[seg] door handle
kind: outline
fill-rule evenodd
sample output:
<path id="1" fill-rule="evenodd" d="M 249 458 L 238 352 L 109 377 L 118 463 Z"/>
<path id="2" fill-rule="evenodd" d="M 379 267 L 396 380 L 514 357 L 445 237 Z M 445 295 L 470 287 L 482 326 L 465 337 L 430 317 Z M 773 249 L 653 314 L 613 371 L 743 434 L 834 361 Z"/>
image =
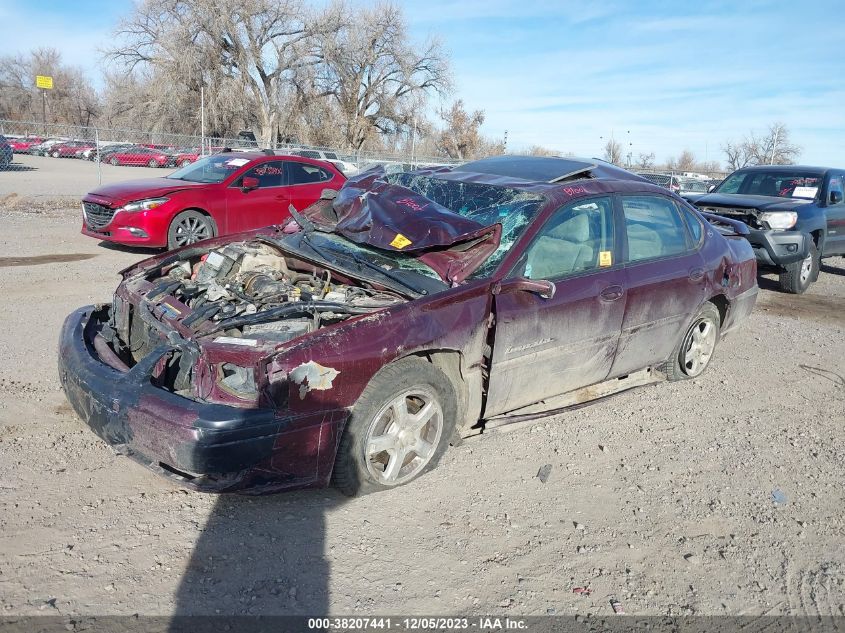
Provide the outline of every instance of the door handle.
<path id="1" fill-rule="evenodd" d="M 692 281 L 699 281 L 703 278 L 705 274 L 705 270 L 700 267 L 690 269 L 688 277 Z"/>
<path id="2" fill-rule="evenodd" d="M 618 285 L 612 285 L 602 290 L 599 295 L 601 300 L 610 302 L 615 301 L 619 299 L 623 296 L 624 292 L 622 286 Z"/>

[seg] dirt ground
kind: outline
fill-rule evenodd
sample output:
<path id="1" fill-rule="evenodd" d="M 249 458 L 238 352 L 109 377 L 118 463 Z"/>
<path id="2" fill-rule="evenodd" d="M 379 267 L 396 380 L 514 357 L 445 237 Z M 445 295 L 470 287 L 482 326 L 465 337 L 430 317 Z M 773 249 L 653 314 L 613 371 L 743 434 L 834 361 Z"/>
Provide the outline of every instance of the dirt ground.
<path id="1" fill-rule="evenodd" d="M 79 305 L 108 300 L 118 280 L 116 271 L 146 255 L 107 247 L 80 235 L 78 211 L 56 204 L 13 201 L 0 206 L 0 528 L 0 615 L 67 614 L 611 614 L 610 598 L 620 601 L 628 614 L 798 614 L 845 615 L 845 424 L 845 258 L 828 259 L 820 279 L 804 297 L 779 294 L 764 280 L 758 307 L 743 328 L 721 342 L 711 368 L 697 381 L 649 386 L 515 431 L 487 436 L 449 449 L 439 468 L 406 488 L 350 500 L 328 489 L 264 497 L 214 496 L 186 491 L 115 454 L 76 418 L 64 399 L 56 373 L 57 336 L 64 316 Z M 547 464 L 551 469 L 545 484 L 536 475 Z"/>

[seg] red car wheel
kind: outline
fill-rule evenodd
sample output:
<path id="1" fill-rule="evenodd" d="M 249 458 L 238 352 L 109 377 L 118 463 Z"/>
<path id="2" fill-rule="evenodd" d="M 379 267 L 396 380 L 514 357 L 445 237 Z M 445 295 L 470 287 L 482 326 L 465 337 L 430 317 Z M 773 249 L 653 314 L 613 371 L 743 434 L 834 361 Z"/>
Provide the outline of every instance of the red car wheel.
<path id="1" fill-rule="evenodd" d="M 112 157 L 110 160 L 111 165 L 116 166 L 120 165 L 119 164 L 119 162 L 117 158 L 116 157 Z"/>

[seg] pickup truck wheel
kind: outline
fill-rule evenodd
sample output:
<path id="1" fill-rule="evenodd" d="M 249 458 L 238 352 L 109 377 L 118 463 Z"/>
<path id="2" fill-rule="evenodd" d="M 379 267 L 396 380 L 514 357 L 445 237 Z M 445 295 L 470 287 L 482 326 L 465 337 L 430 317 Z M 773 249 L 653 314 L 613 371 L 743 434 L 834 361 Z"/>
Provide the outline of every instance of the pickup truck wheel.
<path id="1" fill-rule="evenodd" d="M 786 266 L 784 272 L 780 273 L 779 278 L 779 284 L 782 290 L 789 293 L 796 294 L 803 294 L 809 287 L 812 282 L 818 277 L 820 264 L 819 254 L 815 243 L 811 241 L 808 257 L 801 261 Z"/>
<path id="2" fill-rule="evenodd" d="M 720 335 L 721 317 L 718 309 L 713 303 L 707 302 L 702 306 L 670 359 L 659 368 L 667 377 L 671 381 L 676 381 L 694 378 L 702 374 L 712 360 Z"/>
<path id="3" fill-rule="evenodd" d="M 454 430 L 457 413 L 455 390 L 447 377 L 431 363 L 419 358 L 405 358 L 385 367 L 370 382 L 353 408 L 341 440 L 332 476 L 332 484 L 346 495 L 352 496 L 386 490 L 412 481 L 435 466 L 448 446 Z"/>

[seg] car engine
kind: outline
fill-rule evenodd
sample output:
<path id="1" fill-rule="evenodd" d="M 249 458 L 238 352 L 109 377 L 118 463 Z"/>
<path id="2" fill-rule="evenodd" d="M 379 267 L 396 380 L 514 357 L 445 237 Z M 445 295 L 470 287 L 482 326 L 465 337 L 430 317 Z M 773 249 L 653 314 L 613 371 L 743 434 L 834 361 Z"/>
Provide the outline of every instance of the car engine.
<path id="1" fill-rule="evenodd" d="M 263 242 L 241 242 L 230 244 L 201 256 L 184 259 L 159 270 L 161 275 L 156 279 L 150 279 L 156 286 L 146 297 L 170 295 L 193 310 L 182 322 L 201 336 L 214 334 L 278 342 L 284 342 L 358 314 L 365 314 L 406 301 L 394 293 L 369 287 L 361 283 L 333 277 L 331 270 L 312 267 L 308 270 L 296 270 L 280 251 Z"/>

